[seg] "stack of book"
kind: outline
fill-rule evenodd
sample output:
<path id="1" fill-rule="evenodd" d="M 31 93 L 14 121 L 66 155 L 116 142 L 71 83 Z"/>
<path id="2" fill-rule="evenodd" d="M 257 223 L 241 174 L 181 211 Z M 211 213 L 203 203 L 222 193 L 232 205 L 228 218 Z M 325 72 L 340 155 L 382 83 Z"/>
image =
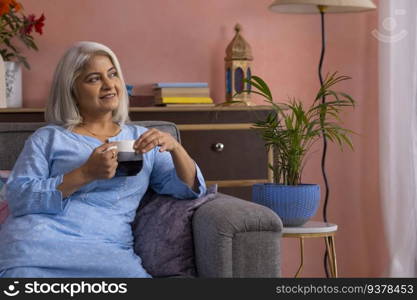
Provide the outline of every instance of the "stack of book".
<path id="1" fill-rule="evenodd" d="M 155 105 L 174 106 L 214 106 L 213 101 L 210 96 L 210 91 L 207 83 L 203 82 L 185 82 L 181 83 L 157 83 L 154 85 L 154 89 Z"/>

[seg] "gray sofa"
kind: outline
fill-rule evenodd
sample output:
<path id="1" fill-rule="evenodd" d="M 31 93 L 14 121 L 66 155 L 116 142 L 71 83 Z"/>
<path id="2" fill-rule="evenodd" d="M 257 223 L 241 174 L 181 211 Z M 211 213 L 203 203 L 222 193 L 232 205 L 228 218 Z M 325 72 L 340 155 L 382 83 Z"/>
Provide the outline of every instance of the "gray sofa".
<path id="1" fill-rule="evenodd" d="M 282 223 L 278 216 L 269 209 L 260 205 L 219 193 L 219 197 L 200 206 L 193 216 L 193 232 L 197 271 L 199 277 L 280 277 L 280 240 L 282 229 Z M 30 134 L 38 128 L 45 125 L 45 123 L 0 123 L 0 170 L 12 169 L 14 163 L 23 147 L 25 141 Z M 158 121 L 141 121 L 132 123 L 147 127 L 154 127 L 170 133 L 180 141 L 179 131 L 173 123 Z"/>

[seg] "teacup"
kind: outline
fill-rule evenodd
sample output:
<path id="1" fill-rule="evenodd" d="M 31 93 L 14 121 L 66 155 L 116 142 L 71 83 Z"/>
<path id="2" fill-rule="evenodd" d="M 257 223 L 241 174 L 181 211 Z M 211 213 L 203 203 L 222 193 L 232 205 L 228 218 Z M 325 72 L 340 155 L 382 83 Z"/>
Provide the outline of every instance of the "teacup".
<path id="1" fill-rule="evenodd" d="M 118 165 L 116 171 L 115 177 L 126 176 L 134 176 L 138 174 L 141 170 L 143 165 L 143 157 L 141 153 L 136 153 L 133 147 L 135 140 L 122 140 L 120 141 L 115 141 L 118 151 L 117 159 Z"/>

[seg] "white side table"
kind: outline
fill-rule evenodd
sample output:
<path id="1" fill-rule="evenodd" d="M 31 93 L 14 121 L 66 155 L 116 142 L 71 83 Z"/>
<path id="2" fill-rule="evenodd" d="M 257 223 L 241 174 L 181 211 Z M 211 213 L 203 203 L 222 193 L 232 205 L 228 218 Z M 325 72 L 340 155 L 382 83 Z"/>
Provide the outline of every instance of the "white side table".
<path id="1" fill-rule="evenodd" d="M 337 269 L 336 252 L 335 248 L 334 237 L 338 227 L 336 224 L 327 223 L 314 221 L 310 221 L 299 227 L 284 227 L 282 236 L 288 238 L 299 238 L 300 242 L 300 259 L 301 257 L 300 265 L 295 276 L 297 278 L 300 274 L 302 270 L 304 261 L 304 238 L 313 238 L 322 237 L 325 239 L 327 252 L 328 252 L 328 260 L 330 268 L 331 277 L 338 278 Z"/>

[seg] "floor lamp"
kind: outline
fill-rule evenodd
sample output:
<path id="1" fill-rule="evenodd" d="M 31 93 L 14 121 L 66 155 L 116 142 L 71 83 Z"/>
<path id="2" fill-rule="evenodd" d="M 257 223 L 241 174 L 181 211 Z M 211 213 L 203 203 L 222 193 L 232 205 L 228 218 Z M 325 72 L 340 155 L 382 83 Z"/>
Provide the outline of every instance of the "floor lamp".
<path id="1" fill-rule="evenodd" d="M 370 0 L 274 0 L 269 9 L 274 12 L 281 13 L 310 14 L 320 13 L 321 19 L 321 36 L 322 42 L 321 53 L 318 68 L 318 72 L 320 83 L 323 86 L 323 81 L 322 68 L 326 46 L 325 23 L 325 14 L 330 13 L 347 13 L 371 10 L 376 8 L 375 4 Z M 323 147 L 321 163 L 321 169 L 325 186 L 325 194 L 323 210 L 323 218 L 324 222 L 327 222 L 327 207 L 329 195 L 329 187 L 325 165 L 327 149 L 327 139 L 323 134 Z M 324 261 L 326 275 L 328 278 L 327 261 L 327 252 L 326 250 Z M 325 103 L 326 99 L 323 96 L 320 102 Z"/>

